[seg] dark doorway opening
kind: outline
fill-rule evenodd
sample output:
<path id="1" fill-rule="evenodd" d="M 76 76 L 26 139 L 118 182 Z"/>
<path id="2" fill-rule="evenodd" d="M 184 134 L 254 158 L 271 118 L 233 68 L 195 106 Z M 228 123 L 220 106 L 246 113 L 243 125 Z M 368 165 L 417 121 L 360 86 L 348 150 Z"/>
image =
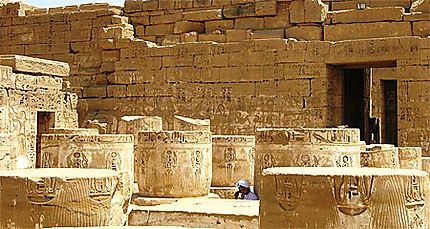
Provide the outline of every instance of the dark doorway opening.
<path id="1" fill-rule="evenodd" d="M 397 105 L 397 80 L 382 80 L 381 83 L 382 83 L 384 100 L 382 101 L 384 102 L 383 109 L 384 109 L 383 114 L 382 121 L 383 119 L 383 124 L 382 135 L 383 143 L 390 144 L 398 145 L 398 141 L 397 130 L 398 126 L 397 117 L 398 110 Z"/>
<path id="2" fill-rule="evenodd" d="M 41 168 L 42 166 L 41 159 L 41 138 L 42 134 L 47 133 L 50 129 L 55 127 L 55 112 L 37 112 L 37 126 L 36 147 L 36 168 Z"/>
<path id="3" fill-rule="evenodd" d="M 370 103 L 370 69 L 358 68 L 351 69 L 345 68 L 343 71 L 343 123 L 351 128 L 360 128 L 360 136 L 362 141 L 370 142 L 369 125 Z"/>

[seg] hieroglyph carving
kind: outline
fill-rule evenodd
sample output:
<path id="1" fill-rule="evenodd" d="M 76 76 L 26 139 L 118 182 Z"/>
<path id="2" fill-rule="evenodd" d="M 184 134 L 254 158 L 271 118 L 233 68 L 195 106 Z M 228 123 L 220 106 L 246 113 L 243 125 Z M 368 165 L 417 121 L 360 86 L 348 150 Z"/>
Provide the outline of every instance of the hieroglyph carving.
<path id="1" fill-rule="evenodd" d="M 46 177 L 37 181 L 27 180 L 27 196 L 29 200 L 33 203 L 45 203 L 51 200 L 55 197 L 57 196 L 57 192 L 62 188 L 57 185 L 56 178 L 50 177 Z"/>
<path id="2" fill-rule="evenodd" d="M 358 215 L 366 211 L 369 206 L 369 202 L 370 200 L 373 187 L 373 176 L 335 176 L 333 180 L 334 187 L 333 187 L 336 205 L 340 212 L 352 216 Z"/>
<path id="3" fill-rule="evenodd" d="M 293 213 L 296 208 L 301 200 L 302 190 L 302 180 L 297 177 L 275 177 L 276 193 L 276 198 L 278 202 L 280 208 L 287 213 Z"/>
<path id="4" fill-rule="evenodd" d="M 410 220 L 409 225 L 410 228 L 424 228 L 424 218 L 422 214 L 424 208 L 425 202 L 425 196 L 422 185 L 423 185 L 419 177 L 413 176 L 410 180 L 406 185 L 406 207 L 408 214 Z"/>
<path id="5" fill-rule="evenodd" d="M 68 156 L 67 165 L 68 168 L 88 168 L 88 160 L 84 153 L 80 152 L 75 152 L 73 153 L 72 153 Z"/>
<path id="6" fill-rule="evenodd" d="M 334 129 L 330 130 L 318 129 L 282 129 L 276 130 L 270 129 L 272 130 L 261 130 L 257 131 L 256 140 L 257 143 L 287 144 L 301 142 L 305 143 L 336 144 L 359 143 L 360 139 L 357 133 L 360 130 L 352 129 Z"/>

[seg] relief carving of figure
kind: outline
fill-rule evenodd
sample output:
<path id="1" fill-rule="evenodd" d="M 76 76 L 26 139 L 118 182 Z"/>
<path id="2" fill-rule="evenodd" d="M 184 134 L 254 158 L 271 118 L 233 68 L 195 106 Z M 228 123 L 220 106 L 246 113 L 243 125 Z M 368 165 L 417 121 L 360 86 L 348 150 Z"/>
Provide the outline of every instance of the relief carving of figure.
<path id="1" fill-rule="evenodd" d="M 163 156 L 164 160 L 164 165 L 165 169 L 164 176 L 164 180 L 165 184 L 168 189 L 172 189 L 174 181 L 173 182 L 175 170 L 174 172 L 174 170 L 177 166 L 177 157 L 176 152 L 169 150 L 167 150 L 164 154 Z"/>
<path id="2" fill-rule="evenodd" d="M 349 156 L 345 155 L 343 156 L 339 156 L 338 160 L 336 162 L 336 166 L 339 167 L 352 167 L 352 158 Z"/>
<path id="3" fill-rule="evenodd" d="M 370 177 L 366 176 L 361 177 L 345 176 L 337 176 L 333 178 L 334 192 L 337 208 L 343 213 L 352 216 L 358 215 L 366 211 L 369 206 L 369 199 L 370 201 L 373 185 L 373 176 Z"/>
<path id="4" fill-rule="evenodd" d="M 372 161 L 371 156 L 370 154 L 365 152 L 361 152 L 360 156 L 361 158 L 360 157 L 360 162 L 362 167 L 372 167 L 371 162 Z"/>
<path id="5" fill-rule="evenodd" d="M 233 179 L 234 175 L 235 162 L 236 158 L 236 150 L 232 147 L 228 147 L 224 152 L 224 158 L 226 169 L 226 178 L 229 180 Z"/>
<path id="6" fill-rule="evenodd" d="M 409 218 L 410 219 L 409 224 L 410 228 L 423 228 L 424 226 L 424 217 L 422 216 L 422 212 L 424 208 L 425 202 L 425 197 L 422 185 L 422 182 L 419 181 L 419 178 L 412 176 L 410 182 L 408 182 L 406 190 L 406 208 L 408 212 Z"/>
<path id="7" fill-rule="evenodd" d="M 81 152 L 73 152 L 75 153 L 71 153 L 68 157 L 67 164 L 69 168 L 88 168 L 88 160 L 85 155 Z"/>
<path id="8" fill-rule="evenodd" d="M 115 171 L 118 171 L 121 167 L 121 158 L 120 154 L 116 152 L 113 152 L 107 155 L 107 163 L 106 167 L 107 169 L 111 169 Z"/>

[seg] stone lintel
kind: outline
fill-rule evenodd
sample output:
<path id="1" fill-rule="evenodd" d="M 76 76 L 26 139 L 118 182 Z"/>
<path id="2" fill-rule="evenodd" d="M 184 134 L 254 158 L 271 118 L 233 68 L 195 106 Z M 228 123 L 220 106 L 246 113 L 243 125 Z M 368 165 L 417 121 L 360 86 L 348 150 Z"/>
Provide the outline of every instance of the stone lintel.
<path id="1" fill-rule="evenodd" d="M 70 69 L 69 64 L 61 62 L 30 57 L 17 55 L 0 55 L 0 65 L 12 67 L 15 72 L 19 72 L 35 74 L 44 74 L 63 77 L 64 76 L 68 76 Z"/>

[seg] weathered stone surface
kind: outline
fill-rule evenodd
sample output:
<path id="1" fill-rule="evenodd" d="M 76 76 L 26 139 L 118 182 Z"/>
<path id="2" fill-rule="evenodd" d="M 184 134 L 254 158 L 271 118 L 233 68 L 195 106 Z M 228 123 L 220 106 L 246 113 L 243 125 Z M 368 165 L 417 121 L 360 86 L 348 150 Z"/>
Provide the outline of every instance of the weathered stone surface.
<path id="1" fill-rule="evenodd" d="M 145 225 L 172 226 L 187 226 L 193 228 L 214 228 L 218 227 L 225 228 L 243 228 L 258 229 L 258 209 L 259 201 L 230 200 L 220 199 L 194 198 L 186 198 L 173 203 L 154 206 L 135 206 L 130 216 L 129 224 L 141 226 Z M 184 224 L 184 218 L 188 219 Z"/>
<path id="2" fill-rule="evenodd" d="M 421 147 L 398 147 L 399 163 L 401 169 L 411 169 L 422 170 L 422 162 L 421 158 L 422 156 L 422 152 Z"/>
<path id="3" fill-rule="evenodd" d="M 176 131 L 210 131 L 210 120 L 208 119 L 194 119 L 181 116 L 177 115 L 174 116 L 173 125 L 173 129 Z"/>
<path id="4" fill-rule="evenodd" d="M 257 129 L 256 134 L 256 146 L 255 157 L 254 176 L 255 190 L 259 192 L 261 185 L 261 172 L 266 168 L 287 166 L 288 167 L 360 167 L 360 148 L 359 129 L 354 129 L 328 128 L 326 129 Z"/>
<path id="5" fill-rule="evenodd" d="M 221 187 L 234 187 L 237 181 L 244 179 L 248 181 L 252 184 L 253 183 L 254 169 L 254 160 L 255 140 L 255 136 L 237 136 L 217 135 L 213 135 L 212 138 L 212 186 Z"/>
<path id="6" fill-rule="evenodd" d="M 370 8 L 362 10 L 354 10 L 333 12 L 332 17 L 332 24 L 343 23 L 352 23 L 367 22 L 390 21 L 402 21 L 403 18 L 404 8 L 398 7 L 388 7 L 384 8 L 374 8 L 370 9 Z"/>
<path id="7" fill-rule="evenodd" d="M 244 17 L 255 16 L 255 4 L 245 4 L 241 5 L 235 5 L 223 8 L 223 16 L 226 18 L 235 18 Z"/>
<path id="8" fill-rule="evenodd" d="M 138 133 L 141 131 L 161 131 L 162 129 L 162 119 L 161 117 L 153 116 L 123 116 L 119 122 L 118 123 L 118 128 L 117 133 L 120 134 L 133 134 L 135 137 L 135 142 L 137 139 Z"/>
<path id="9" fill-rule="evenodd" d="M 226 41 L 229 42 L 234 42 L 246 40 L 250 39 L 251 35 L 251 30 L 227 30 L 226 33 Z"/>
<path id="10" fill-rule="evenodd" d="M 234 186 L 232 187 L 214 187 L 212 186 L 210 190 L 210 192 L 215 194 L 219 196 L 222 199 L 233 199 L 235 198 L 235 194 L 238 190 L 238 188 Z"/>
<path id="11" fill-rule="evenodd" d="M 376 22 L 374 23 L 365 23 L 343 24 L 330 25 L 324 27 L 324 36 L 325 40 L 332 41 L 336 41 L 356 39 L 377 38 L 393 37 L 408 36 L 412 36 L 412 31 L 410 23 L 406 22 Z M 346 34 L 345 31 L 350 31 Z"/>
<path id="12" fill-rule="evenodd" d="M 206 21 L 222 19 L 222 9 L 214 9 L 212 10 L 193 11 L 185 12 L 183 14 L 183 20 L 194 21 Z"/>
<path id="13" fill-rule="evenodd" d="M 327 14 L 329 9 L 328 5 L 324 4 L 321 0 L 303 0 L 304 2 L 304 22 L 311 23 L 321 23 L 325 21 L 327 17 Z"/>
<path id="14" fill-rule="evenodd" d="M 209 33 L 216 30 L 224 31 L 228 30 L 233 29 L 234 25 L 234 20 L 216 20 L 212 21 L 206 21 L 205 24 L 205 30 L 208 34 Z"/>
<path id="15" fill-rule="evenodd" d="M 85 169 L 30 169 L 32 170 L 9 171 L 0 173 L 1 190 L 0 188 L 0 207 L 2 214 L 0 214 L 0 227 L 6 227 L 13 226 L 20 228 L 53 227 L 115 226 L 123 225 L 123 215 L 129 204 L 129 189 L 125 188 L 128 184 L 122 184 L 119 173 L 111 170 Z"/>
<path id="16" fill-rule="evenodd" d="M 322 40 L 323 38 L 323 28 L 319 26 L 299 26 L 297 27 L 292 27 L 285 30 L 285 34 L 286 38 L 294 38 L 298 40 Z"/>
<path id="17" fill-rule="evenodd" d="M 380 145 L 377 144 L 373 145 L 366 145 L 366 151 L 362 151 L 360 154 L 361 159 L 360 160 L 361 167 L 387 168 L 391 168 L 396 169 L 400 168 L 398 148 L 393 145 L 385 144 Z"/>
<path id="18" fill-rule="evenodd" d="M 186 33 L 190 32 L 195 31 L 198 33 L 200 33 L 204 32 L 205 28 L 203 23 L 198 22 L 184 21 L 178 21 L 180 22 L 176 22 L 175 25 L 173 33 L 176 34 Z"/>
<path id="19" fill-rule="evenodd" d="M 212 177 L 212 155 L 211 136 L 210 132 L 186 131 L 165 131 L 163 132 L 140 132 L 138 138 L 138 142 L 135 153 L 135 170 L 138 186 L 139 184 L 139 195 L 151 197 L 192 197 L 208 195 Z"/>
<path id="20" fill-rule="evenodd" d="M 45 74 L 57 76 L 68 76 L 70 69 L 68 64 L 66 63 L 48 60 L 17 55 L 0 55 L 0 65 L 12 67 L 14 71 L 18 72 L 29 73 Z"/>
<path id="21" fill-rule="evenodd" d="M 426 196 L 430 194 L 429 185 L 429 175 L 423 171 L 415 170 L 387 169 L 352 168 L 270 168 L 263 171 L 262 188 L 260 192 L 260 213 L 259 228 L 289 228 L 293 227 L 304 228 L 322 228 L 355 227 L 364 228 L 427 227 L 430 215 L 429 200 Z"/>
<path id="22" fill-rule="evenodd" d="M 422 170 L 430 174 L 430 157 L 423 157 L 421 158 L 422 162 Z"/>
<path id="23" fill-rule="evenodd" d="M 418 22 L 413 22 L 412 26 L 413 28 L 413 35 L 422 37 L 426 37 L 430 36 L 430 21 L 416 21 Z"/>

